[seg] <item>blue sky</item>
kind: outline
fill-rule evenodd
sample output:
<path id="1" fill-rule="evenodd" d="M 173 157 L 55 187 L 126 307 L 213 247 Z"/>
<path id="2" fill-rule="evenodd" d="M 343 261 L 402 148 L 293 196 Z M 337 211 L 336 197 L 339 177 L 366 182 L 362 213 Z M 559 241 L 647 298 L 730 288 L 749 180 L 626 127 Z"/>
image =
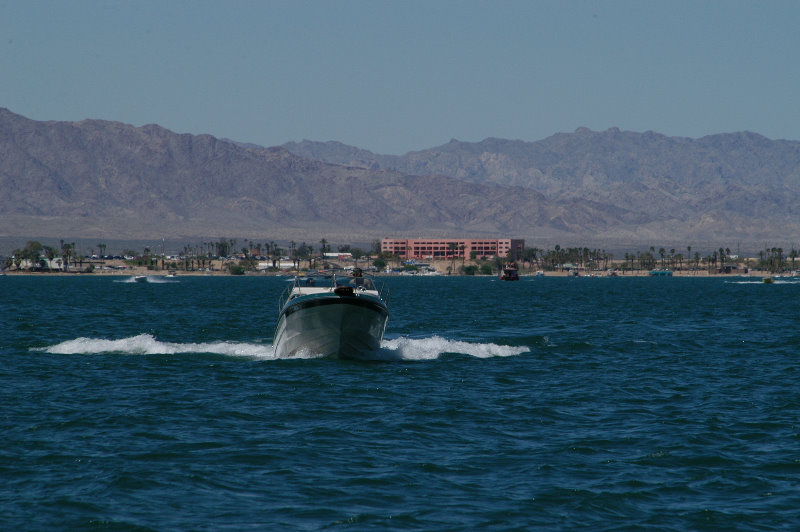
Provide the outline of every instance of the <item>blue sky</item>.
<path id="1" fill-rule="evenodd" d="M 336 140 L 380 153 L 395 154 L 437 146 L 455 138 L 469 142 L 495 137 L 533 141 L 583 126 L 602 131 L 610 127 L 694 138 L 716 133 L 750 130 L 774 139 L 800 140 L 800 2 L 792 1 L 457 1 L 181 1 L 0 0 L 0 106 L 35 120 L 78 120 L 96 118 L 140 125 L 156 123 L 179 133 L 201 133 L 269 146 L 295 140 Z"/>

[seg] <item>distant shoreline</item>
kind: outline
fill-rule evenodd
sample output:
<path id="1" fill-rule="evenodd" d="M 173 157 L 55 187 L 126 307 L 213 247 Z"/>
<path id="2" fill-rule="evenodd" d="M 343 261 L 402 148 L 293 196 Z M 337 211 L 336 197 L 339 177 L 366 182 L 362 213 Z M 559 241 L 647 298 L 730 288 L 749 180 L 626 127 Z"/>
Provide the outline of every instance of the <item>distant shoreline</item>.
<path id="1" fill-rule="evenodd" d="M 162 277 L 173 271 L 177 278 L 202 276 L 217 277 L 222 276 L 243 277 L 283 276 L 304 275 L 309 270 L 249 271 L 242 275 L 232 275 L 227 268 L 230 263 L 218 260 L 211 260 L 204 264 L 210 270 L 193 270 L 185 271 L 179 268 L 150 269 L 143 265 L 130 265 L 122 260 L 110 259 L 101 263 L 85 261 L 82 266 L 71 265 L 71 271 L 35 271 L 6 269 L 3 273 L 10 275 L 41 276 L 111 276 L 122 277 L 143 276 Z M 735 268 L 733 273 L 720 273 L 706 269 L 686 270 L 670 270 L 673 277 L 739 277 L 746 276 L 763 278 L 781 274 L 747 269 L 744 264 L 729 264 Z M 580 267 L 577 277 L 609 277 L 613 271 L 616 277 L 649 277 L 652 270 L 658 271 L 663 269 L 657 268 L 642 270 L 624 270 L 615 267 L 623 264 L 611 262 L 609 270 L 587 270 Z M 491 275 L 468 275 L 461 272 L 461 265 L 470 265 L 477 266 L 479 263 L 469 261 L 435 260 L 425 264 L 440 276 L 450 276 L 449 272 L 455 265 L 455 272 L 451 276 L 466 277 L 499 277 L 497 272 Z M 567 277 L 576 276 L 572 270 L 544 271 L 546 277 Z M 536 275 L 540 269 L 535 266 L 519 268 L 519 275 L 523 278 Z M 364 259 L 355 264 L 350 261 L 333 266 L 358 266 L 363 268 L 371 263 Z M 409 276 L 414 274 L 382 271 L 372 274 L 383 276 Z M 94 266 L 93 272 L 76 271 L 82 267 L 85 271 L 89 264 Z M 426 273 L 418 273 L 417 276 L 424 277 Z M 307 266 L 307 259 L 303 261 Z"/>
<path id="2" fill-rule="evenodd" d="M 125 271 L 107 271 L 81 272 L 6 270 L 2 274 L 9 276 L 51 277 L 118 277 L 122 278 L 139 276 L 164 277 L 169 273 L 163 270 L 148 270 L 144 268 L 133 268 Z M 178 271 L 174 278 L 178 279 L 182 277 L 251 277 L 292 276 L 298 273 L 302 275 L 308 272 L 281 271 L 275 272 L 262 271 L 256 272 L 247 272 L 242 275 L 233 275 L 226 271 Z M 751 270 L 747 273 L 714 273 L 706 271 L 672 271 L 672 277 L 699 278 L 770 277 L 781 274 L 773 274 L 769 272 Z M 545 272 L 544 277 L 591 277 L 595 278 L 606 277 L 628 278 L 641 277 L 650 277 L 649 271 L 618 271 L 614 277 L 603 271 L 581 273 L 577 276 L 570 272 L 564 271 Z M 376 272 L 372 275 L 392 277 L 427 277 L 430 275 L 380 272 Z M 456 274 L 450 275 L 440 272 L 438 276 L 451 277 L 497 278 L 498 274 L 488 275 L 474 275 Z M 520 273 L 520 279 L 537 276 L 535 272 Z"/>

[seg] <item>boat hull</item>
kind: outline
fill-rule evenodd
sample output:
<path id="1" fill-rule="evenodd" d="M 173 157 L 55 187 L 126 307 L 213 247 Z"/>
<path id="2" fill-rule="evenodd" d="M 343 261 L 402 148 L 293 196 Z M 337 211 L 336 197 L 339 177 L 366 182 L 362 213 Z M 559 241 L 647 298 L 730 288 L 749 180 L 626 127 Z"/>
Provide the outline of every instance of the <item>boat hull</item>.
<path id="1" fill-rule="evenodd" d="M 332 294 L 324 296 L 298 298 L 288 303 L 281 312 L 275 331 L 274 349 L 277 357 L 306 356 L 321 356 L 345 358 L 364 358 L 380 347 L 388 318 L 388 311 L 384 302 L 377 298 L 361 296 L 340 296 Z"/>
<path id="2" fill-rule="evenodd" d="M 501 281 L 518 281 L 519 277 L 518 270 L 515 263 L 504 265 L 501 273 L 499 277 Z"/>

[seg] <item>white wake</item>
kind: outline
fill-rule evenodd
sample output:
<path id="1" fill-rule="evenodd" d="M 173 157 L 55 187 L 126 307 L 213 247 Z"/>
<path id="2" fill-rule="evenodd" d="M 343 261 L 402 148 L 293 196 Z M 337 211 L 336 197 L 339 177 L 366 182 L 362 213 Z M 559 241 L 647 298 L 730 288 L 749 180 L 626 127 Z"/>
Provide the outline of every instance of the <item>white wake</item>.
<path id="1" fill-rule="evenodd" d="M 81 337 L 34 350 L 52 354 L 91 354 L 114 353 L 129 355 L 151 355 L 203 353 L 268 360 L 276 360 L 271 342 L 265 344 L 226 341 L 197 343 L 182 343 L 161 341 L 149 334 L 141 334 L 136 336 L 114 340 Z M 370 360 L 433 360 L 446 353 L 459 354 L 482 358 L 515 356 L 530 351 L 526 346 L 507 346 L 490 343 L 476 343 L 446 339 L 438 336 L 424 338 L 400 338 L 384 341 L 379 349 Z M 288 358 L 298 359 L 319 357 L 313 353 L 305 352 Z"/>
<path id="2" fill-rule="evenodd" d="M 530 351 L 526 346 L 507 346 L 490 343 L 476 343 L 446 339 L 438 336 L 424 338 L 407 338 L 403 337 L 391 340 L 383 340 L 379 354 L 394 354 L 396 359 L 405 360 L 433 360 L 446 353 L 467 355 L 479 358 L 505 357 L 518 355 Z"/>
<path id="3" fill-rule="evenodd" d="M 179 281 L 172 278 L 167 278 L 163 276 L 146 276 L 144 280 L 146 283 L 155 284 L 163 284 L 178 283 Z M 113 282 L 118 283 L 138 283 L 136 277 L 132 276 L 126 278 L 113 281 Z"/>
<path id="4" fill-rule="evenodd" d="M 180 343 L 159 341 L 150 334 L 142 334 L 132 337 L 114 340 L 81 337 L 41 349 L 44 352 L 54 354 L 86 354 L 117 353 L 135 355 L 175 354 L 188 353 L 208 353 L 232 356 L 241 356 L 259 358 L 271 358 L 273 350 L 272 344 L 264 344 L 229 342 L 189 343 Z"/>

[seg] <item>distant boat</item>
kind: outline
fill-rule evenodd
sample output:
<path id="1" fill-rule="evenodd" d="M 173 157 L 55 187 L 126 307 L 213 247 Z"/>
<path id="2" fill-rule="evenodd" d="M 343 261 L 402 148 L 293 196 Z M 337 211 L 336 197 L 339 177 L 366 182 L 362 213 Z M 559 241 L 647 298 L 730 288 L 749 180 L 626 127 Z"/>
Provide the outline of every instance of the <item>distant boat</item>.
<path id="1" fill-rule="evenodd" d="M 286 357 L 306 352 L 313 355 L 343 358 L 367 358 L 370 352 L 379 349 L 389 316 L 387 303 L 388 295 L 382 284 L 371 278 L 362 276 L 359 270 L 355 270 L 353 277 L 341 276 L 319 276 L 297 277 L 279 299 L 279 316 L 274 335 L 274 352 L 277 357 Z"/>
<path id="2" fill-rule="evenodd" d="M 138 275 L 133 277 L 133 281 L 136 282 L 147 282 L 148 280 L 146 275 Z"/>
<path id="3" fill-rule="evenodd" d="M 672 271 L 668 269 L 654 269 L 649 272 L 650 277 L 651 276 L 660 276 L 669 277 L 673 275 Z"/>
<path id="4" fill-rule="evenodd" d="M 502 271 L 499 277 L 500 280 L 507 281 L 519 281 L 519 276 L 517 267 L 515 263 L 506 263 L 503 267 Z"/>

